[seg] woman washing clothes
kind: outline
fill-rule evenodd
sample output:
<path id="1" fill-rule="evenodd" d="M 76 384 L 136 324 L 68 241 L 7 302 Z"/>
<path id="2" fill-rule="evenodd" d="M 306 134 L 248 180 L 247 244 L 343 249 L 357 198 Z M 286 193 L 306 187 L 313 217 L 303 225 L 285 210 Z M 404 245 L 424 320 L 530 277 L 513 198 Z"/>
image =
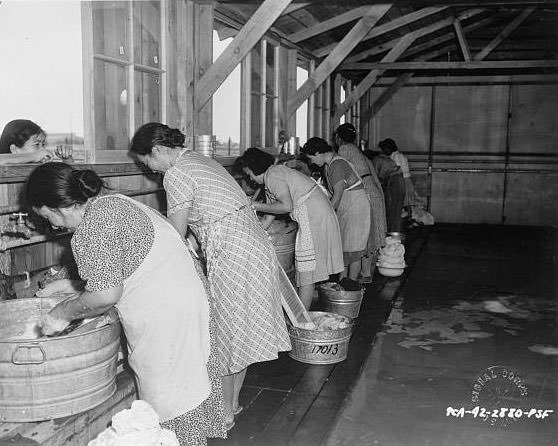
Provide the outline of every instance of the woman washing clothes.
<path id="1" fill-rule="evenodd" d="M 370 202 L 371 220 L 370 232 L 367 247 L 367 254 L 362 260 L 361 283 L 367 283 L 371 282 L 374 271 L 379 249 L 385 244 L 386 224 L 386 216 L 384 196 L 380 182 L 378 178 L 373 164 L 355 144 L 357 133 L 355 127 L 349 123 L 344 123 L 335 130 L 334 136 L 335 142 L 338 147 L 338 154 L 347 160 L 351 163 L 362 180 Z"/>
<path id="2" fill-rule="evenodd" d="M 4 128 L 0 140 L 0 165 L 19 164 L 45 162 L 57 157 L 60 159 L 68 159 L 72 154 L 72 148 L 65 146 L 58 146 L 54 154 L 46 149 L 46 134 L 42 128 L 32 121 L 24 119 L 18 119 L 9 122 Z"/>
<path id="3" fill-rule="evenodd" d="M 405 197 L 405 184 L 401 170 L 394 161 L 390 157 L 395 148 L 384 140 L 379 142 L 381 153 L 375 157 L 372 161 L 383 189 L 385 200 L 387 226 L 388 232 L 400 232 L 402 228 L 402 220 L 401 216 Z"/>
<path id="4" fill-rule="evenodd" d="M 301 151 L 312 163 L 320 167 L 325 166 L 325 174 L 331 195 L 331 203 L 337 214 L 342 239 L 344 263 L 345 267 L 344 276 L 357 282 L 361 269 L 361 261 L 367 252 L 367 246 L 370 229 L 370 207 L 368 197 L 361 178 L 352 164 L 335 153 L 332 147 L 328 145 L 326 141 L 316 136 L 308 140 Z"/>
<path id="5" fill-rule="evenodd" d="M 210 309 L 207 293 L 194 265 L 193 260 L 181 237 L 164 217 L 149 207 L 120 194 L 102 195 L 104 184 L 94 171 L 76 170 L 64 163 L 46 163 L 36 168 L 29 176 L 26 193 L 27 202 L 38 215 L 48 220 L 53 227 L 74 230 L 71 245 L 80 276 L 85 282 L 85 289 L 75 297 L 65 300 L 53 308 L 43 320 L 42 331 L 47 335 L 62 331 L 72 320 L 96 317 L 114 306 L 118 311 L 128 344 L 128 362 L 136 377 L 139 397 L 149 403 L 159 415 L 163 426 L 175 432 L 182 446 L 206 445 L 206 437 L 226 437 L 221 388 L 215 355 L 211 350 Z M 66 291 L 75 291 L 73 282 L 65 279 Z M 54 290 L 61 291 L 60 281 L 52 284 Z M 49 286 L 41 294 L 49 295 Z"/>
<path id="6" fill-rule="evenodd" d="M 386 138 L 383 142 L 386 146 L 389 146 L 393 150 L 390 157 L 400 168 L 402 173 L 405 185 L 405 196 L 403 206 L 407 211 L 410 218 L 412 215 L 412 207 L 415 203 L 415 191 L 411 176 L 410 170 L 407 157 L 399 150 L 394 140 L 390 138 Z"/>
<path id="7" fill-rule="evenodd" d="M 248 366 L 254 363 L 276 359 L 280 351 L 290 350 L 290 343 L 283 314 L 279 284 L 279 266 L 273 245 L 258 220 L 246 195 L 232 176 L 215 160 L 184 148 L 185 136 L 178 130 L 159 123 L 149 123 L 141 127 L 132 138 L 131 150 L 143 164 L 155 171 L 164 173 L 163 183 L 167 196 L 169 219 L 181 235 L 185 235 L 189 227 L 200 243 L 206 259 L 208 279 L 215 304 L 217 335 L 217 346 L 223 380 L 226 421 L 230 429 L 234 424 L 234 415 L 240 413 L 239 395 Z"/>
<path id="8" fill-rule="evenodd" d="M 264 228 L 270 225 L 276 214 L 289 213 L 292 219 L 298 223 L 298 230 L 295 243 L 295 263 L 296 279 L 300 297 L 307 310 L 311 306 L 315 283 L 328 280 L 330 275 L 336 274 L 344 270 L 342 245 L 339 224 L 333 208 L 327 197 L 319 188 L 318 184 L 309 177 L 298 171 L 282 165 L 274 165 L 274 156 L 256 148 L 248 148 L 238 160 L 247 175 L 256 183 L 265 185 L 267 203 L 254 202 L 253 206 L 256 211 L 268 214 L 271 218 L 264 219 Z"/>

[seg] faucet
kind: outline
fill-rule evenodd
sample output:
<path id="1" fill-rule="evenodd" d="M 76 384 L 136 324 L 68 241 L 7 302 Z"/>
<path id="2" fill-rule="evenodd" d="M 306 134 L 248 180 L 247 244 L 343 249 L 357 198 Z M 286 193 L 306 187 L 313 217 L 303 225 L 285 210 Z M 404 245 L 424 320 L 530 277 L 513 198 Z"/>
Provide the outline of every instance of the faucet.
<path id="1" fill-rule="evenodd" d="M 27 220 L 28 214 L 26 213 L 19 212 L 15 213 L 12 213 L 10 217 L 10 221 L 15 220 L 14 224 L 9 224 L 4 226 L 0 228 L 0 234 L 14 237 L 21 236 L 26 239 L 30 239 L 32 235 L 32 231 L 28 224 Z"/>

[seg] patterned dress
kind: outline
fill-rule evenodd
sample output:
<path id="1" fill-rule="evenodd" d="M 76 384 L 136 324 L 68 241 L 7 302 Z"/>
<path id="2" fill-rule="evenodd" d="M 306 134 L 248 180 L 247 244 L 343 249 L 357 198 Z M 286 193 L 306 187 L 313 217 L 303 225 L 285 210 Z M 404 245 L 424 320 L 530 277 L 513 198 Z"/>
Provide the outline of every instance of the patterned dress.
<path id="1" fill-rule="evenodd" d="M 114 195 L 93 199 L 87 204 L 83 220 L 72 238 L 72 248 L 80 276 L 87 281 L 86 290 L 97 291 L 117 286 L 130 281 L 150 256 L 157 239 L 165 236 L 156 230 L 153 221 L 170 226 L 163 216 L 150 209 L 151 217 L 144 210 L 141 205 L 126 197 Z M 221 380 L 218 371 L 213 339 L 210 339 L 211 350 L 206 366 L 211 386 L 211 393 L 201 404 L 177 417 L 163 422 L 163 426 L 176 432 L 181 445 L 206 445 L 206 437 L 226 437 L 222 399 Z M 161 298 L 154 302 L 153 308 L 146 310 L 152 314 L 168 311 L 160 304 L 182 301 L 181 297 L 175 300 Z M 133 334 L 133 330 L 128 333 L 130 322 L 133 329 L 137 329 L 136 323 L 128 319 L 129 314 L 121 320 L 126 333 Z M 123 296 L 116 305 L 119 310 L 122 301 L 126 300 L 133 305 L 136 295 L 132 293 Z M 136 344 L 129 339 L 130 357 L 135 353 L 134 349 L 141 341 Z M 182 253 L 175 258 L 189 257 L 187 248 L 182 245 Z M 191 270 L 195 278 L 202 283 L 200 270 Z M 209 332 L 212 337 L 213 322 L 211 318 L 211 301 L 210 306 Z M 166 258 L 155 259 L 164 268 Z M 157 284 L 157 274 L 147 279 Z M 176 335 L 173 333 L 166 333 L 168 338 Z M 177 254 L 181 249 L 181 245 L 177 245 Z M 158 356 L 161 352 L 154 352 L 153 357 Z M 176 239 L 180 242 L 180 237 L 176 233 Z M 160 284 L 161 289 L 165 288 L 164 284 Z M 166 327 L 158 327 L 164 331 Z M 188 376 L 184 376 L 184 380 L 188 380 Z M 169 259 L 173 258 L 169 252 Z"/>
<path id="2" fill-rule="evenodd" d="M 233 177 L 215 160 L 194 152 L 184 152 L 173 167 L 165 173 L 163 184 L 167 194 L 169 216 L 183 209 L 189 210 L 189 226 L 199 240 L 206 259 L 208 280 L 215 301 L 216 337 L 222 375 L 237 373 L 253 363 L 276 359 L 279 351 L 285 351 L 291 348 L 281 304 L 278 269 L 279 265 L 271 240 L 259 222 L 250 205 L 249 200 Z"/>
<path id="3" fill-rule="evenodd" d="M 303 231 L 307 231 L 311 241 L 314 267 L 309 269 L 301 267 L 297 251 L 296 267 L 296 278 L 298 286 L 306 285 L 328 280 L 329 276 L 340 272 L 344 270 L 342 244 L 339 224 L 334 210 L 328 198 L 311 178 L 296 170 L 280 165 L 276 165 L 268 168 L 264 176 L 267 198 L 271 203 L 286 196 L 290 197 L 294 208 L 290 218 L 298 222 L 299 226 L 295 251 L 298 249 L 300 238 L 304 236 Z M 306 220 L 306 224 L 300 219 L 299 214 Z M 303 212 L 293 212 L 303 207 Z"/>
<path id="4" fill-rule="evenodd" d="M 371 222 L 370 233 L 368 241 L 368 254 L 373 255 L 385 244 L 385 236 L 387 229 L 385 204 L 383 191 L 372 162 L 353 144 L 346 144 L 339 147 L 339 155 L 349 161 L 355 168 L 362 180 L 369 197 L 371 212 Z"/>

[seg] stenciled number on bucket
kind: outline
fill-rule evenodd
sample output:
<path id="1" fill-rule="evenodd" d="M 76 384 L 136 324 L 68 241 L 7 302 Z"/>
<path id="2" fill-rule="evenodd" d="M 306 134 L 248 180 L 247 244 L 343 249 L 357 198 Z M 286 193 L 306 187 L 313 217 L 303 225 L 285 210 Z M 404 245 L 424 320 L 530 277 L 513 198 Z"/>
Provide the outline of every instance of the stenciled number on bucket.
<path id="1" fill-rule="evenodd" d="M 316 345 L 312 346 L 312 350 L 311 353 L 320 353 L 325 354 L 336 355 L 338 351 L 338 344 L 332 344 L 328 345 Z"/>

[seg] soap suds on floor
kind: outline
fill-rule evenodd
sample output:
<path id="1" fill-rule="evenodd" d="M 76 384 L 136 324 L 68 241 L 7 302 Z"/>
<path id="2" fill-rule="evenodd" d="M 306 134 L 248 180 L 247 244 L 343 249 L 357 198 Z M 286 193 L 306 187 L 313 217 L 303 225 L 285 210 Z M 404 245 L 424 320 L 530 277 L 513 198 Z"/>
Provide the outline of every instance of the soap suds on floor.
<path id="1" fill-rule="evenodd" d="M 452 306 L 435 308 L 428 311 L 417 311 L 405 314 L 400 305 L 395 305 L 387 322 L 385 332 L 404 334 L 406 338 L 397 344 L 404 348 L 418 347 L 428 351 L 432 351 L 432 345 L 439 344 L 460 344 L 473 342 L 478 339 L 488 338 L 494 335 L 493 327 L 502 328 L 504 332 L 515 337 L 523 328 L 518 322 L 523 321 L 536 321 L 554 316 L 556 302 L 535 299 L 529 296 L 506 293 L 485 296 L 481 295 L 473 296 L 475 300 L 469 301 L 459 301 Z M 539 353 L 549 355 L 558 355 L 558 347 L 546 346 L 531 346 L 530 350 Z"/>

